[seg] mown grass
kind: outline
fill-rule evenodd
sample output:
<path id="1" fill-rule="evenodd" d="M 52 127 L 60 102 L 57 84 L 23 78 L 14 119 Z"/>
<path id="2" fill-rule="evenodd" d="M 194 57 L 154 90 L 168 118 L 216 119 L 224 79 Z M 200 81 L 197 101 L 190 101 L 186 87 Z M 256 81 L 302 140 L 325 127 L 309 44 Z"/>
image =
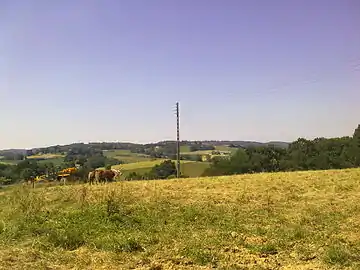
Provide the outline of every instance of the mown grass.
<path id="1" fill-rule="evenodd" d="M 35 155 L 27 156 L 28 159 L 49 159 L 64 158 L 65 155 L 59 154 L 37 154 L 39 155 Z"/>
<path id="2" fill-rule="evenodd" d="M 0 192 L 0 244 L 0 269 L 197 269 L 318 269 L 358 269 L 360 257 L 360 207 L 358 203 L 360 192 L 360 169 L 308 172 L 281 173 L 173 180 L 122 182 L 99 186 L 62 186 L 32 189 L 20 187 Z"/>

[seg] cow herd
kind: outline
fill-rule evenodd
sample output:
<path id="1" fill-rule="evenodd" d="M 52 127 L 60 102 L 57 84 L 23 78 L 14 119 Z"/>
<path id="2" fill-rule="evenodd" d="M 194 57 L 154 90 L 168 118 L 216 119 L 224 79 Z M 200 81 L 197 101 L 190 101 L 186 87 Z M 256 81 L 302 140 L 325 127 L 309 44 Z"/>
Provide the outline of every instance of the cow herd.
<path id="1" fill-rule="evenodd" d="M 122 174 L 120 170 L 113 169 L 107 170 L 103 170 L 97 169 L 88 173 L 88 183 L 91 184 L 95 184 L 111 182 L 115 179 Z"/>

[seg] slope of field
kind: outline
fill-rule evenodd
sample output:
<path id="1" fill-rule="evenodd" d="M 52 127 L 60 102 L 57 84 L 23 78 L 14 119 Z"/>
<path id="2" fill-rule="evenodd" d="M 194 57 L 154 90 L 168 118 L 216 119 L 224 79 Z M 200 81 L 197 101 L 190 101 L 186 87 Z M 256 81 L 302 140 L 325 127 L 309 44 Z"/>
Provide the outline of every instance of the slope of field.
<path id="1" fill-rule="evenodd" d="M 65 155 L 59 154 L 38 154 L 40 155 L 35 155 L 29 156 L 26 158 L 31 159 L 37 160 L 40 163 L 46 163 L 50 162 L 54 164 L 55 165 L 59 165 L 62 163 L 63 163 Z"/>
<path id="2" fill-rule="evenodd" d="M 0 159 L 0 163 L 5 164 L 15 165 L 20 162 L 17 160 L 10 160 Z"/>
<path id="3" fill-rule="evenodd" d="M 358 204 L 360 192 L 360 169 L 308 172 L 243 175 L 239 176 L 174 180 L 122 182 L 99 186 L 82 185 L 32 189 L 18 187 L 0 193 L 1 208 L 0 213 L 0 269 L 212 269 L 345 269 L 360 269 L 360 208 Z"/>
<path id="4" fill-rule="evenodd" d="M 151 160 L 131 163 L 111 166 L 113 167 L 111 168 L 117 169 L 121 168 L 123 171 L 125 176 L 132 172 L 137 172 L 135 173 L 143 174 L 150 171 L 152 167 L 159 164 L 165 160 L 166 159 L 154 159 L 156 160 Z M 181 160 L 180 167 L 181 165 L 181 170 L 182 174 L 192 177 L 197 177 L 201 175 L 205 170 L 207 168 L 211 165 L 207 162 L 201 162 Z"/>

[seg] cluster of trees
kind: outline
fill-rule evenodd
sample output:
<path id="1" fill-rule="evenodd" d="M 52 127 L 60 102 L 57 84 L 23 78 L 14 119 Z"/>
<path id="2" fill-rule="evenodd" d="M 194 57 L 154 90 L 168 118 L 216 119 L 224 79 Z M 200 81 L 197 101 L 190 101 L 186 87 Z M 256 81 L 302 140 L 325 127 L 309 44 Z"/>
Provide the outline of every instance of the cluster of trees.
<path id="1" fill-rule="evenodd" d="M 162 179 L 168 179 L 175 178 L 177 173 L 177 171 L 175 163 L 171 160 L 166 160 L 159 164 L 154 166 L 150 171 L 143 174 L 133 172 L 126 176 L 126 180 L 143 180 Z"/>
<path id="2" fill-rule="evenodd" d="M 52 162 L 47 162 L 41 163 L 35 160 L 27 159 L 22 161 L 15 165 L 4 164 L 0 163 L 0 184 L 11 184 L 19 181 L 19 179 L 29 179 L 37 176 L 46 174 L 51 177 L 55 177 L 57 171 L 63 168 L 60 166 L 55 166 Z"/>
<path id="3" fill-rule="evenodd" d="M 72 167 L 76 165 L 90 169 L 94 169 L 100 167 L 110 166 L 115 165 L 122 164 L 123 162 L 117 159 L 104 156 L 102 149 L 92 147 L 91 145 L 81 144 L 69 149 L 64 158 L 64 162 L 68 167 Z"/>
<path id="4" fill-rule="evenodd" d="M 170 141 L 166 142 L 163 142 L 154 144 L 150 144 L 140 145 L 135 148 L 131 149 L 130 148 L 131 152 L 141 154 L 147 155 L 153 158 L 155 158 L 176 159 L 176 155 L 177 151 L 176 142 Z"/>
<path id="5" fill-rule="evenodd" d="M 198 151 L 203 150 L 215 150 L 215 147 L 213 145 L 209 144 L 205 144 L 201 142 L 197 142 L 195 143 L 190 145 L 189 148 L 190 152 Z"/>
<path id="6" fill-rule="evenodd" d="M 25 157 L 25 153 L 22 151 L 5 150 L 0 153 L 0 157 L 1 155 L 2 159 L 9 160 L 23 160 Z"/>
<path id="7" fill-rule="evenodd" d="M 103 150 L 128 149 L 134 149 L 136 148 L 138 144 L 126 143 L 114 142 L 116 143 L 108 143 L 104 142 L 100 143 L 92 142 L 87 144 L 83 143 L 76 143 L 65 145 L 57 145 L 48 147 L 31 149 L 26 151 L 27 156 L 35 155 L 40 154 L 65 154 L 70 151 L 76 149 L 90 149 L 88 148 L 94 149 L 95 153 Z M 1 155 L 1 150 L 0 153 Z"/>
<path id="8" fill-rule="evenodd" d="M 308 140 L 301 138 L 290 144 L 287 148 L 283 148 L 274 146 L 265 146 L 241 148 L 233 155 L 227 159 L 222 158 L 214 159 L 210 167 L 204 172 L 204 176 L 226 175 L 259 172 L 273 172 L 284 171 L 307 170 L 336 169 L 360 167 L 360 124 L 355 131 L 352 137 L 330 138 L 332 139 L 318 138 L 312 140 Z"/>

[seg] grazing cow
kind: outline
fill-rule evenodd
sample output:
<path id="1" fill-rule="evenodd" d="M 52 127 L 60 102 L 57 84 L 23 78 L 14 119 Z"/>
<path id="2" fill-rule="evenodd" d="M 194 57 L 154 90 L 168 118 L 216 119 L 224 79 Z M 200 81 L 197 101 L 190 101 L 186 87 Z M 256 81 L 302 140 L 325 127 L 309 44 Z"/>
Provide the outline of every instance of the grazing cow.
<path id="1" fill-rule="evenodd" d="M 104 170 L 103 172 L 102 170 L 101 176 L 102 177 L 100 177 L 102 181 L 106 183 L 109 182 L 113 181 L 114 178 L 116 173 L 114 171 L 110 170 Z"/>
<path id="2" fill-rule="evenodd" d="M 95 180 L 94 183 L 96 184 L 101 182 L 102 181 L 102 177 L 103 171 L 101 170 L 95 170 L 94 173 L 95 173 L 94 180 Z"/>
<path id="3" fill-rule="evenodd" d="M 88 181 L 90 185 L 93 184 L 94 184 L 95 178 L 95 171 L 90 171 L 88 174 Z"/>
<path id="4" fill-rule="evenodd" d="M 115 169 L 111 169 L 111 172 L 112 170 L 115 174 L 113 179 L 115 179 L 120 176 L 122 175 L 122 171 L 120 170 Z"/>
<path id="5" fill-rule="evenodd" d="M 96 170 L 89 172 L 88 177 L 89 184 L 92 184 L 112 182 L 113 180 L 119 176 L 123 175 L 122 174 L 121 170 L 112 169 L 110 170 L 104 170 L 96 169 Z"/>

